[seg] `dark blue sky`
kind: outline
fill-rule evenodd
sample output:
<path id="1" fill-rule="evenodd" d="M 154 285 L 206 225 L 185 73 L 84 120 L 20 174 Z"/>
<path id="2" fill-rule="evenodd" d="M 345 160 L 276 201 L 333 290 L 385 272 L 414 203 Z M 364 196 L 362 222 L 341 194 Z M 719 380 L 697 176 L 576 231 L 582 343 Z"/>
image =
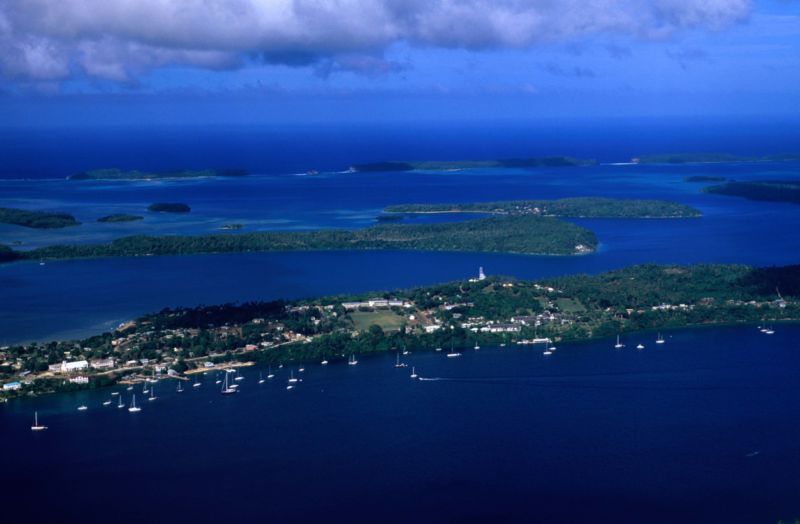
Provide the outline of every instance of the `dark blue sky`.
<path id="1" fill-rule="evenodd" d="M 0 113 L 3 125 L 19 126 L 90 124 L 257 123 L 367 121 L 533 119 L 659 116 L 800 116 L 800 3 L 794 0 L 509 0 L 329 0 L 0 0 Z"/>

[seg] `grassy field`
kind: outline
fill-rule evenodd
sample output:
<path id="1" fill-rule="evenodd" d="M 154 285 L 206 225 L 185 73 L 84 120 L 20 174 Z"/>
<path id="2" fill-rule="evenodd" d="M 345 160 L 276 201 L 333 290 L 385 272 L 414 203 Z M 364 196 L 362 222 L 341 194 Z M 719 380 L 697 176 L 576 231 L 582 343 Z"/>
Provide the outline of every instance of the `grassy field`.
<path id="1" fill-rule="evenodd" d="M 378 311 L 367 312 L 357 311 L 348 313 L 356 329 L 360 331 L 366 331 L 372 324 L 379 325 L 385 331 L 395 331 L 399 329 L 401 325 L 405 320 L 405 317 L 398 314 L 390 310 L 382 310 Z"/>

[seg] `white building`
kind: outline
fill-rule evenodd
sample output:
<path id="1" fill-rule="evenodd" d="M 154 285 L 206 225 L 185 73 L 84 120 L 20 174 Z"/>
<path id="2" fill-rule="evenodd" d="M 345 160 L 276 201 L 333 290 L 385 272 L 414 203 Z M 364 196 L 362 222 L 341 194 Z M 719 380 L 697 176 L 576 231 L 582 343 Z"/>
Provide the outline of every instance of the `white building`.
<path id="1" fill-rule="evenodd" d="M 89 365 L 88 361 L 84 360 L 69 362 L 63 361 L 61 365 L 60 372 L 67 373 L 87 369 Z"/>

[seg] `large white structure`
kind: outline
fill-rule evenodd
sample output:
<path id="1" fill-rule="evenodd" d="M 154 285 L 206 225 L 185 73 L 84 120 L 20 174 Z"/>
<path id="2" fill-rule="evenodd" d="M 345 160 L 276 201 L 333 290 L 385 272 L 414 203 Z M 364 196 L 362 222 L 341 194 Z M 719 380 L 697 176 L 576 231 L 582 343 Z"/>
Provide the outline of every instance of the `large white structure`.
<path id="1" fill-rule="evenodd" d="M 66 373 L 81 370 L 88 369 L 89 365 L 88 361 L 84 360 L 69 362 L 63 361 L 61 365 L 61 372 Z"/>

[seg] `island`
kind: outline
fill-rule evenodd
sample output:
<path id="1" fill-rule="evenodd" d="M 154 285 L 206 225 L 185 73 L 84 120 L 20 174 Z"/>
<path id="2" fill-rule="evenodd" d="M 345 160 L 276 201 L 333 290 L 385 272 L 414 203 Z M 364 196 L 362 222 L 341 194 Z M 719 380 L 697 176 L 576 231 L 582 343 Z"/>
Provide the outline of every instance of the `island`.
<path id="1" fill-rule="evenodd" d="M 145 218 L 143 216 L 127 214 L 112 214 L 97 219 L 97 222 L 106 223 L 111 223 L 130 222 L 142 220 Z"/>
<path id="2" fill-rule="evenodd" d="M 554 167 L 570 167 L 596 165 L 596 160 L 577 159 L 569 157 L 545 157 L 543 158 L 505 159 L 495 160 L 472 160 L 450 161 L 419 161 L 415 162 L 393 161 L 383 161 L 350 165 L 350 172 L 387 172 L 421 170 L 454 170 L 484 168 L 531 168 Z"/>
<path id="3" fill-rule="evenodd" d="M 782 154 L 759 156 L 744 156 L 725 153 L 674 153 L 670 154 L 660 154 L 644 155 L 631 159 L 631 162 L 641 164 L 691 164 L 741 162 L 775 162 L 796 161 L 800 161 L 800 154 Z"/>
<path id="4" fill-rule="evenodd" d="M 229 224 L 223 224 L 220 228 L 220 229 L 225 230 L 239 230 L 243 229 L 244 225 L 240 223 L 231 223 Z"/>
<path id="5" fill-rule="evenodd" d="M 694 183 L 721 182 L 726 182 L 727 178 L 719 176 L 698 175 L 686 177 L 684 179 L 685 182 Z"/>
<path id="6" fill-rule="evenodd" d="M 153 172 L 134 170 L 124 170 L 117 168 L 108 168 L 85 171 L 68 176 L 67 179 L 76 181 L 87 180 L 143 180 L 176 179 L 200 178 L 213 177 L 239 177 L 248 175 L 247 170 L 239 169 L 214 169 Z"/>
<path id="7" fill-rule="evenodd" d="M 16 345 L 0 350 L 0 381 L 18 381 L 21 387 L 1 393 L 12 396 L 144 381 L 159 369 L 172 369 L 173 377 L 256 362 L 275 365 L 325 361 L 342 362 L 352 355 L 364 356 L 407 350 L 447 352 L 465 348 L 505 344 L 525 351 L 543 351 L 560 342 L 606 338 L 611 348 L 615 337 L 638 331 L 655 331 L 720 324 L 757 324 L 767 333 L 778 322 L 800 320 L 800 265 L 759 269 L 741 265 L 702 265 L 686 266 L 649 264 L 630 267 L 593 276 L 581 275 L 530 281 L 481 274 L 468 280 L 405 290 L 334 296 L 294 301 L 253 302 L 161 310 L 122 324 L 115 330 L 81 340 Z M 622 347 L 618 351 L 636 350 Z"/>
<path id="8" fill-rule="evenodd" d="M 187 213 L 191 211 L 191 207 L 184 203 L 154 203 L 149 205 L 147 209 L 152 212 L 171 213 Z"/>
<path id="9" fill-rule="evenodd" d="M 0 208 L 0 223 L 3 223 L 38 229 L 54 229 L 75 226 L 81 224 L 73 216 L 67 213 L 63 213 L 35 211 L 13 208 Z"/>
<path id="10" fill-rule="evenodd" d="M 572 218 L 693 218 L 702 216 L 699 211 L 689 206 L 675 202 L 655 200 L 616 199 L 597 197 L 579 197 L 554 200 L 526 200 L 491 202 L 443 204 L 412 204 L 388 206 L 384 211 L 388 213 L 418 214 L 427 213 L 481 213 L 505 215 L 530 215 Z"/>
<path id="11" fill-rule="evenodd" d="M 800 180 L 775 180 L 771 181 L 748 181 L 736 182 L 732 181 L 724 184 L 710 186 L 703 188 L 703 191 L 713 194 L 741 197 L 749 200 L 779 202 L 800 203 Z"/>
<path id="12" fill-rule="evenodd" d="M 150 236 L 142 235 L 123 237 L 108 243 L 90 244 L 58 245 L 17 252 L 19 257 L 33 259 L 58 259 L 124 256 L 177 255 L 208 253 L 230 253 L 311 250 L 373 250 L 377 249 L 514 253 L 536 255 L 570 255 L 591 253 L 596 249 L 597 240 L 594 234 L 586 228 L 554 218 L 528 215 L 508 215 L 457 222 L 430 224 L 377 224 L 360 230 L 271 231 L 230 234 L 223 233 L 191 236 Z"/>

